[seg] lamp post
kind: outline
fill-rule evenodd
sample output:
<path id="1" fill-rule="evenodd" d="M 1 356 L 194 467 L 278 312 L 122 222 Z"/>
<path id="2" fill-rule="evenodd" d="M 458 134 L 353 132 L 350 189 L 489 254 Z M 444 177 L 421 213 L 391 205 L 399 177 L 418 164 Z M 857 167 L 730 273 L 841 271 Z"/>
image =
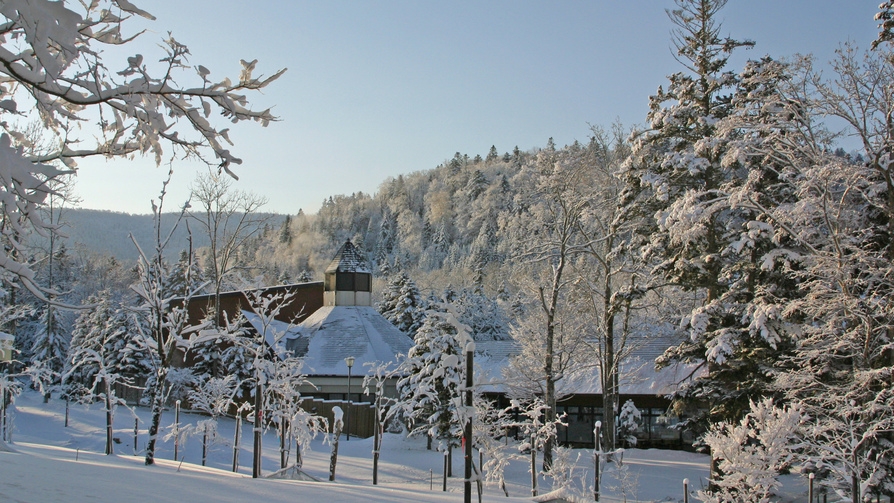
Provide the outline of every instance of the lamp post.
<path id="1" fill-rule="evenodd" d="M 348 377 L 347 394 L 348 402 L 346 416 L 345 420 L 346 420 L 345 428 L 346 432 L 346 441 L 350 441 L 350 426 L 351 398 L 351 371 L 355 361 L 355 359 L 353 356 L 345 357 L 345 362 L 347 366 L 348 370 Z"/>

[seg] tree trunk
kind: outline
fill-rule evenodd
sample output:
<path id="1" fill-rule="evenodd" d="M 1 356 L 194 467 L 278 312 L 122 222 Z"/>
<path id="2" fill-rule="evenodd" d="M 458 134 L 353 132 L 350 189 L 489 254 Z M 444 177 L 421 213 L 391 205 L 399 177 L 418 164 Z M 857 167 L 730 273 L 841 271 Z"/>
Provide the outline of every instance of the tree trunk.
<path id="1" fill-rule="evenodd" d="M 377 401 L 375 411 L 374 438 L 373 463 L 373 485 L 377 485 L 378 477 L 378 464 L 380 452 L 382 434 L 380 430 L 381 426 L 380 415 L 380 405 L 378 399 Z"/>
<path id="2" fill-rule="evenodd" d="M 536 497 L 538 495 L 537 486 L 536 454 L 535 441 L 536 437 L 532 436 L 531 441 L 531 464 L 530 468 L 531 472 L 531 484 L 532 496 Z"/>
<path id="3" fill-rule="evenodd" d="M 151 420 L 148 433 L 148 440 L 145 461 L 146 466 L 154 464 L 155 456 L 155 448 L 164 406 L 164 398 L 163 387 L 166 380 L 167 369 L 163 364 L 156 372 L 156 381 L 152 388 L 150 399 L 152 404 L 151 409 Z"/>
<path id="4" fill-rule="evenodd" d="M 289 443 L 287 443 L 286 419 L 282 416 L 280 419 L 280 446 L 281 468 L 282 469 L 286 468 L 288 460 L 288 453 L 286 448 Z"/>

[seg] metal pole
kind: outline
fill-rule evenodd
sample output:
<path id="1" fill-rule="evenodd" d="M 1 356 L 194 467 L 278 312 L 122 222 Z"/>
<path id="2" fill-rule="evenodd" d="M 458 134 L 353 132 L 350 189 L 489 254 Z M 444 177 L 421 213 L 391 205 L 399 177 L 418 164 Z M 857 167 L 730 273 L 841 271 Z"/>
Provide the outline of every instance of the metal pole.
<path id="1" fill-rule="evenodd" d="M 137 455 L 138 449 L 138 445 L 139 419 L 135 417 L 134 436 L 134 440 L 133 447 L 134 455 Z"/>
<path id="2" fill-rule="evenodd" d="M 594 428 L 594 463 L 595 467 L 594 474 L 595 472 L 594 483 L 594 501 L 599 501 L 600 497 L 600 473 L 601 451 L 600 432 L 601 434 L 601 421 L 596 421 Z"/>
<path id="3" fill-rule="evenodd" d="M 350 441 L 350 435 L 351 427 L 350 429 L 351 407 L 351 381 L 352 377 L 351 373 L 352 369 L 352 365 L 348 365 L 348 388 L 347 397 L 348 401 L 346 415 L 345 419 L 346 441 Z"/>
<path id="4" fill-rule="evenodd" d="M 261 475 L 261 456 L 262 442 L 261 437 L 263 416 L 262 403 L 262 386 L 259 378 L 256 383 L 255 392 L 254 422 L 253 429 L 253 467 L 252 478 L 259 478 Z"/>
<path id="5" fill-rule="evenodd" d="M 684 503 L 689 503 L 689 480 L 688 478 L 684 478 L 683 482 L 684 490 Z"/>
<path id="6" fill-rule="evenodd" d="M 473 343 L 468 343 L 465 348 L 466 354 L 466 379 L 465 402 L 467 418 L 465 426 L 464 437 L 465 456 L 464 491 L 464 503 L 471 503 L 472 491 L 471 485 L 472 471 L 472 417 L 471 412 L 473 404 L 473 397 L 472 393 L 473 383 L 473 357 L 474 347 Z"/>

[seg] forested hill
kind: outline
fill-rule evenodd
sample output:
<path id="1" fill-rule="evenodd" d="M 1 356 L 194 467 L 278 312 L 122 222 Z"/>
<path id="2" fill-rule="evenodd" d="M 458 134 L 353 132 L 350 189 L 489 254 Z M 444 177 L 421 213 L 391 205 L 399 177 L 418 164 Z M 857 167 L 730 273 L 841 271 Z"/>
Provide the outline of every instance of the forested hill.
<path id="1" fill-rule="evenodd" d="M 595 200 L 610 197 L 617 183 L 613 176 L 626 149 L 623 131 L 605 131 L 596 129 L 588 142 L 557 148 L 550 139 L 543 149 L 500 153 L 493 146 L 487 156 L 470 156 L 458 153 L 433 169 L 409 173 L 384 181 L 375 196 L 360 192 L 327 198 L 316 215 L 299 214 L 288 218 L 257 250 L 256 263 L 268 269 L 296 274 L 306 269 L 318 276 L 344 241 L 350 239 L 364 251 L 381 278 L 397 270 L 408 273 L 424 291 L 479 286 L 492 296 L 511 278 L 514 264 L 536 237 L 538 224 L 548 221 L 548 204 L 567 195 L 588 193 Z M 562 187 L 568 183 L 577 183 L 576 187 Z"/>

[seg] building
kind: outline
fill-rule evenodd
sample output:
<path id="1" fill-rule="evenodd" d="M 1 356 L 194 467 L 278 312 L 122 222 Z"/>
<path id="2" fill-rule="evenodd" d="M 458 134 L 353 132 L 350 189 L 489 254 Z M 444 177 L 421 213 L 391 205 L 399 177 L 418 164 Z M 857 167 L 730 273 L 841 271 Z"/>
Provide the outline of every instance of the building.
<path id="1" fill-rule="evenodd" d="M 273 352 L 280 355 L 291 354 L 305 359 L 303 370 L 311 384 L 300 389 L 302 395 L 314 399 L 304 407 L 326 416 L 334 405 L 351 408 L 351 434 L 365 436 L 372 433 L 372 417 L 368 404 L 373 398 L 363 394 L 362 380 L 372 365 L 395 362 L 413 347 L 412 338 L 395 327 L 372 307 L 372 275 L 359 250 L 348 240 L 338 251 L 326 269 L 323 281 L 263 288 L 264 295 L 291 292 L 292 304 L 283 307 L 277 320 L 267 324 L 251 307 L 250 292 L 229 292 L 221 294 L 221 310 L 230 313 L 241 311 L 257 333 L 263 333 Z M 688 444 L 685 434 L 672 426 L 679 420 L 666 414 L 669 402 L 665 397 L 691 368 L 673 367 L 656 372 L 653 362 L 657 356 L 673 343 L 665 338 L 653 338 L 640 343 L 622 373 L 627 378 L 620 383 L 620 404 L 631 398 L 642 414 L 641 428 L 637 435 L 641 446 L 681 447 Z M 565 415 L 567 426 L 558 428 L 559 443 L 576 446 L 593 446 L 593 425 L 602 419 L 602 400 L 597 370 L 589 368 L 565 379 L 561 387 L 557 413 Z M 501 373 L 519 349 L 513 341 L 477 341 L 476 346 L 476 383 L 501 382 Z M 192 298 L 189 307 L 191 316 L 196 322 L 211 310 L 212 295 Z M 498 384 L 485 387 L 485 392 L 506 406 L 506 389 Z M 386 384 L 386 395 L 396 396 L 396 379 Z"/>

